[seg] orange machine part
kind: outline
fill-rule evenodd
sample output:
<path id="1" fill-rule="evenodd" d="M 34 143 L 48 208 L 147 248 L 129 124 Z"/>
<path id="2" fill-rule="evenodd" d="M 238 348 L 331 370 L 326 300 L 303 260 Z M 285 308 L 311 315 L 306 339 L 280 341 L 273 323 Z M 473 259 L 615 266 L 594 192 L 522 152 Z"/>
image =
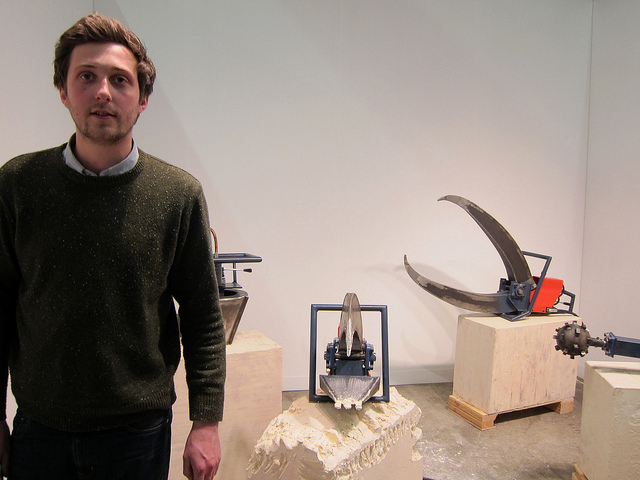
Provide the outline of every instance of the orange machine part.
<path id="1" fill-rule="evenodd" d="M 548 309 L 553 307 L 556 304 L 564 289 L 564 285 L 562 280 L 553 278 L 545 277 L 542 282 L 542 284 L 539 283 L 539 277 L 532 277 L 538 286 L 537 289 L 531 292 L 531 300 L 538 289 L 539 292 L 533 307 L 532 311 L 536 313 L 547 313 Z"/>

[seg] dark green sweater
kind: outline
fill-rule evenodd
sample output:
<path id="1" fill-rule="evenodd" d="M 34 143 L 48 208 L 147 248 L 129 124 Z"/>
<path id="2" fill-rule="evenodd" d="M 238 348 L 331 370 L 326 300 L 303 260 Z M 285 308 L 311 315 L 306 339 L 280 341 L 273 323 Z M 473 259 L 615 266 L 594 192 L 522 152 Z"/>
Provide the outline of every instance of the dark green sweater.
<path id="1" fill-rule="evenodd" d="M 0 389 L 9 366 L 13 395 L 26 416 L 53 428 L 72 431 L 90 431 L 121 425 L 149 410 L 169 408 L 175 400 L 173 376 L 180 359 L 180 338 L 182 342 L 190 400 L 191 420 L 222 420 L 225 367 L 225 342 L 212 257 L 207 208 L 200 183 L 189 174 L 141 151 L 137 164 L 131 171 L 114 177 L 86 177 L 65 165 L 62 154 L 64 146 L 16 157 L 0 169 Z M 178 321 L 173 299 L 180 305 Z"/>

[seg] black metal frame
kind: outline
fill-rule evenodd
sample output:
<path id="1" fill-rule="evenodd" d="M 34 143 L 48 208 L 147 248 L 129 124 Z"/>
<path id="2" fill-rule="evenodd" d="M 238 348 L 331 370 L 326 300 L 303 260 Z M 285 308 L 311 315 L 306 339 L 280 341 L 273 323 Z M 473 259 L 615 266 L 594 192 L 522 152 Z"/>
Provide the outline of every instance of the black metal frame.
<path id="1" fill-rule="evenodd" d="M 243 287 L 237 282 L 237 263 L 258 263 L 262 261 L 261 257 L 256 255 L 245 253 L 214 253 L 213 256 L 217 282 L 220 295 L 223 296 L 226 289 L 239 289 Z M 222 264 L 232 264 L 233 281 L 227 284 L 224 274 L 225 269 Z M 246 269 L 242 271 L 250 273 L 252 269 Z"/>
<path id="2" fill-rule="evenodd" d="M 309 384 L 309 402 L 332 402 L 333 400 L 327 395 L 320 395 L 316 394 L 316 380 L 317 374 L 316 367 L 317 345 L 317 317 L 318 311 L 342 311 L 343 304 L 311 304 L 310 357 Z M 388 343 L 388 318 L 386 305 L 360 305 L 360 311 L 378 311 L 381 315 L 382 367 L 383 396 L 372 396 L 367 402 L 390 402 Z"/>
<path id="3" fill-rule="evenodd" d="M 640 358 L 640 340 L 635 338 L 617 336 L 610 332 L 605 334 L 606 343 L 603 348 L 607 356 L 614 357 L 614 355 L 618 355 L 637 358 Z"/>
<path id="4" fill-rule="evenodd" d="M 545 260 L 545 264 L 539 276 L 538 284 L 534 292 L 533 297 L 529 300 L 531 288 L 531 284 L 515 283 L 510 284 L 510 302 L 519 313 L 515 315 L 505 314 L 501 314 L 502 317 L 511 321 L 516 321 L 532 314 L 535 303 L 547 273 L 552 257 L 550 256 L 526 251 L 522 251 L 522 255 L 539 258 Z M 569 310 L 559 310 L 554 313 L 567 313 L 574 314 L 573 309 L 575 298 L 575 294 L 567 291 L 563 288 L 561 295 L 565 295 L 569 296 L 571 300 L 568 304 Z M 518 296 L 515 292 L 520 285 L 524 289 L 524 293 Z M 506 279 L 502 279 L 500 287 L 502 291 Z M 520 307 L 519 305 L 527 305 L 526 309 Z"/>

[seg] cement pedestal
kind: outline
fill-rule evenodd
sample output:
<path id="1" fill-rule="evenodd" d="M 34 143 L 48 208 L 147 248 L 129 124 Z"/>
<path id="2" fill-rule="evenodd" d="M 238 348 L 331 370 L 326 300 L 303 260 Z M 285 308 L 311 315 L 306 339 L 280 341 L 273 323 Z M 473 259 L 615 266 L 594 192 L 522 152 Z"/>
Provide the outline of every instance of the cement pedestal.
<path id="1" fill-rule="evenodd" d="M 412 402 L 401 396 L 395 389 L 391 387 L 391 402 L 366 403 L 361 410 L 337 410 L 333 403 L 310 403 L 306 397 L 296 400 L 290 408 L 272 421 L 256 445 L 247 470 L 247 479 L 256 480 L 386 480 L 392 479 L 422 480 L 422 459 L 413 447 L 422 434 L 416 426 L 421 416 L 420 409 Z"/>
<path id="2" fill-rule="evenodd" d="M 557 328 L 580 318 L 568 314 L 528 317 L 522 320 L 513 322 L 498 316 L 475 315 L 460 315 L 458 323 L 452 399 L 449 407 L 481 429 L 492 427 L 496 414 L 546 405 L 561 413 L 572 411 L 576 383 L 578 362 L 555 350 L 556 343 L 553 337 Z"/>
<path id="3" fill-rule="evenodd" d="M 586 362 L 582 408 L 579 466 L 589 480 L 615 480 L 640 478 L 640 392 L 640 362 Z"/>
<path id="4" fill-rule="evenodd" d="M 282 412 L 282 348 L 260 332 L 255 330 L 238 332 L 232 344 L 227 346 L 227 375 L 225 389 L 224 419 L 219 428 L 222 452 L 222 460 L 216 478 L 233 480 L 246 478 L 246 468 L 254 446 L 271 420 Z M 191 423 L 188 418 L 188 400 L 184 369 L 181 365 L 176 375 L 176 388 L 178 399 L 174 407 L 174 417 L 172 429 L 172 453 L 169 480 L 185 479 L 182 473 L 182 456 L 186 439 L 191 427 Z"/>

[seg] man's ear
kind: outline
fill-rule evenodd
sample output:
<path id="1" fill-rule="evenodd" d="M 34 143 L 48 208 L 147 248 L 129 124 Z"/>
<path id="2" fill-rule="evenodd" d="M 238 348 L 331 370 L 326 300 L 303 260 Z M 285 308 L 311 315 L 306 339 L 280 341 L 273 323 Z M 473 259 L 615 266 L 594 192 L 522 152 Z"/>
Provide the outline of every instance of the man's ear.
<path id="1" fill-rule="evenodd" d="M 148 104 L 149 97 L 148 95 L 140 99 L 138 113 L 140 114 L 147 108 Z"/>
<path id="2" fill-rule="evenodd" d="M 61 87 L 59 87 L 59 90 L 60 98 L 65 107 L 69 108 L 68 101 L 67 92 L 66 94 L 65 88 Z"/>

